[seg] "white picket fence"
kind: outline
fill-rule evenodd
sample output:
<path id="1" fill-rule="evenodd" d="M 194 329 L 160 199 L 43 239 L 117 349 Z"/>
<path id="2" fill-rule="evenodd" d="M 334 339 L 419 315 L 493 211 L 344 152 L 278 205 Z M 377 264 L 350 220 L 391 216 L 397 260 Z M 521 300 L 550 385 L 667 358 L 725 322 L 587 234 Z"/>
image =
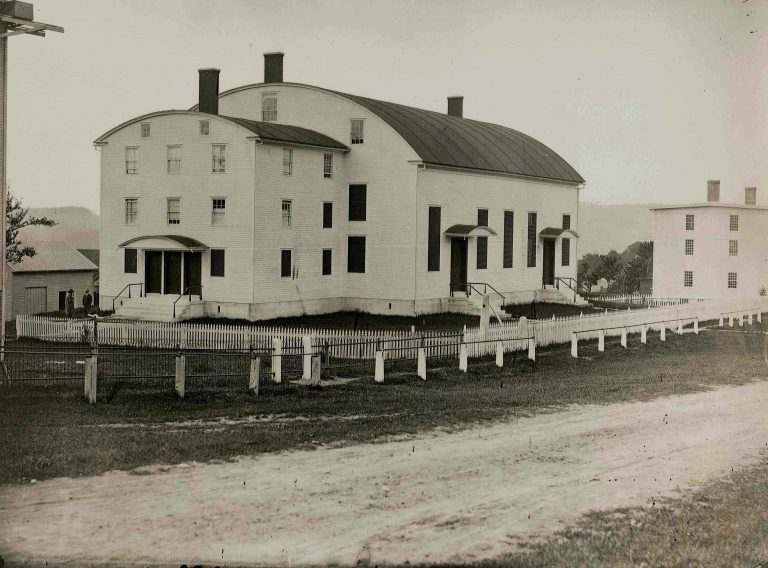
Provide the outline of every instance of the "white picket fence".
<path id="1" fill-rule="evenodd" d="M 601 294 L 597 295 L 588 295 L 589 301 L 596 302 L 614 303 L 632 305 L 638 305 L 656 307 L 666 307 L 684 304 L 703 302 L 708 300 L 685 298 L 671 298 L 655 297 L 647 295 L 635 294 Z"/>
<path id="2" fill-rule="evenodd" d="M 701 301 L 662 307 L 652 307 L 550 319 L 528 320 L 522 318 L 517 321 L 491 325 L 485 334 L 478 326 L 455 332 L 437 331 L 423 333 L 406 330 L 342 330 L 148 322 L 108 320 L 98 322 L 98 345 L 163 348 L 255 350 L 262 353 L 272 349 L 274 338 L 281 338 L 283 353 L 303 353 L 303 338 L 310 335 L 314 350 L 326 349 L 333 358 L 374 360 L 376 349 L 385 349 L 387 358 L 415 358 L 419 347 L 424 346 L 429 357 L 458 355 L 458 345 L 462 340 L 468 343 L 469 357 L 476 357 L 495 353 L 497 341 L 501 341 L 506 351 L 527 349 L 527 337 L 533 337 L 537 346 L 570 343 L 572 332 L 577 331 L 581 340 L 598 338 L 600 328 L 606 330 L 606 336 L 619 336 L 622 328 L 651 324 L 651 329 L 659 329 L 663 321 L 670 330 L 676 328 L 678 319 L 688 323 L 693 319 L 716 320 L 723 314 L 745 312 L 768 311 L 768 298 L 760 297 L 750 300 Z M 82 342 L 93 338 L 93 321 L 19 315 L 16 320 L 17 336 L 58 342 Z"/>

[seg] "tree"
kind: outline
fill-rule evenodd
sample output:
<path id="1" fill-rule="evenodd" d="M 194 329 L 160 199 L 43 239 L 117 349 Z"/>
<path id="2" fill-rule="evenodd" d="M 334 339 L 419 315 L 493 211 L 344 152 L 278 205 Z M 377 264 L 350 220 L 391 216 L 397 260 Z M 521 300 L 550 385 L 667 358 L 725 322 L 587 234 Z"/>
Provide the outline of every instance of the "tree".
<path id="1" fill-rule="evenodd" d="M 600 256 L 600 264 L 597 270 L 598 278 L 604 278 L 608 283 L 609 289 L 616 284 L 622 271 L 621 257 L 615 250 L 611 250 L 608 254 Z"/>
<path id="2" fill-rule="evenodd" d="M 629 246 L 625 254 L 625 262 L 621 277 L 622 290 L 627 293 L 633 293 L 638 291 L 640 286 L 640 280 L 652 276 L 653 243 L 649 241 L 639 241 Z M 631 252 L 635 254 L 630 257 Z"/>
<path id="3" fill-rule="evenodd" d="M 583 256 L 577 263 L 577 276 L 580 286 L 588 292 L 594 285 L 596 285 L 600 277 L 597 270 L 600 264 L 600 255 L 592 253 Z"/>
<path id="4" fill-rule="evenodd" d="M 28 216 L 28 208 L 24 207 L 20 198 L 16 197 L 9 189 L 6 193 L 6 261 L 11 264 L 15 264 L 20 262 L 26 257 L 33 257 L 36 253 L 32 246 L 25 246 L 20 243 L 19 237 L 19 233 L 23 228 L 33 226 L 46 226 L 50 227 L 56 224 L 52 219 L 45 217 Z"/>

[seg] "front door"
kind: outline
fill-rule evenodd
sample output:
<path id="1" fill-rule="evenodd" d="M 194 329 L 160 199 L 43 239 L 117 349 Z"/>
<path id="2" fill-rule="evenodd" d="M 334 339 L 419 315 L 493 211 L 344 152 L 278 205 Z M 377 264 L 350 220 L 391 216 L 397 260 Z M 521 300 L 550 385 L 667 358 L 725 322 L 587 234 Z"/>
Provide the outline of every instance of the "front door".
<path id="1" fill-rule="evenodd" d="M 554 285 L 555 269 L 555 240 L 543 240 L 543 285 Z"/>
<path id="2" fill-rule="evenodd" d="M 465 292 L 467 283 L 467 252 L 468 248 L 466 239 L 451 238 L 451 259 L 450 282 L 450 288 L 451 292 Z"/>
<path id="3" fill-rule="evenodd" d="M 201 285 L 201 252 L 184 252 L 184 290 L 189 290 L 192 295 L 201 295 L 200 285 Z"/>
<path id="4" fill-rule="evenodd" d="M 164 251 L 164 264 L 163 268 L 164 282 L 163 287 L 164 289 L 163 294 L 182 294 L 181 286 L 182 282 L 182 253 L 175 251 Z"/>
<path id="5" fill-rule="evenodd" d="M 145 251 L 145 283 L 146 293 L 154 293 L 158 294 L 162 293 L 162 270 L 163 260 L 161 251 Z"/>

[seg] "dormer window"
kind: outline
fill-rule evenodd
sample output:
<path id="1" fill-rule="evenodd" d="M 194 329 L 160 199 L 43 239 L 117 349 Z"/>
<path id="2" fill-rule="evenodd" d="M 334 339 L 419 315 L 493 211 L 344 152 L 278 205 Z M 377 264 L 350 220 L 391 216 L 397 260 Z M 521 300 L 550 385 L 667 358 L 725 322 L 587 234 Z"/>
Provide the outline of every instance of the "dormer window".
<path id="1" fill-rule="evenodd" d="M 278 113 L 278 108 L 277 93 L 264 93 L 262 96 L 262 121 L 267 122 L 275 122 L 278 118 L 277 111 Z"/>

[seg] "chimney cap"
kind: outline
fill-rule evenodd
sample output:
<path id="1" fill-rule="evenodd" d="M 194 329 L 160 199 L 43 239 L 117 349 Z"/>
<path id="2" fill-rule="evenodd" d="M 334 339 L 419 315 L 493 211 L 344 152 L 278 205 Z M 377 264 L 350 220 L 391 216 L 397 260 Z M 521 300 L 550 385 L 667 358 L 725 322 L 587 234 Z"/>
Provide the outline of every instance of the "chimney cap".
<path id="1" fill-rule="evenodd" d="M 212 67 L 208 68 L 199 68 L 198 70 L 199 72 L 206 71 L 211 71 L 220 72 L 220 70 L 219 68 L 215 68 Z"/>
<path id="2" fill-rule="evenodd" d="M 263 54 L 264 56 L 273 55 L 284 55 L 284 52 L 278 51 L 275 51 L 271 52 L 264 52 Z"/>

